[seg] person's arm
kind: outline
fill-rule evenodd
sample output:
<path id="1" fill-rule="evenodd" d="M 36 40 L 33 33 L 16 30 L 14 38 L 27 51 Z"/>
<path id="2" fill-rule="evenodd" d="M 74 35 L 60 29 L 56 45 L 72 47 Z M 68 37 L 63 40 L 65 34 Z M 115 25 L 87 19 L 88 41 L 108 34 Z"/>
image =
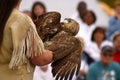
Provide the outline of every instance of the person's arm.
<path id="1" fill-rule="evenodd" d="M 53 55 L 51 51 L 47 50 L 44 52 L 44 53 L 38 56 L 33 56 L 35 57 L 30 58 L 30 60 L 32 63 L 32 64 L 36 65 L 41 66 L 51 63 L 53 59 Z"/>
<path id="2" fill-rule="evenodd" d="M 30 62 L 35 65 L 42 66 L 43 66 L 52 62 L 53 60 L 53 55 L 52 51 L 46 50 L 44 49 L 44 45 L 41 39 L 38 34 L 34 24 L 33 23 L 31 19 L 29 19 L 30 22 L 28 23 L 32 23 L 29 25 L 33 28 L 35 40 L 34 38 L 34 41 L 32 42 L 32 46 L 33 52 L 32 53 L 32 54 L 37 56 L 32 56 L 29 58 Z M 34 50 L 34 49 L 38 46 L 38 49 L 36 50 L 40 50 L 38 51 Z M 36 55 L 36 52 L 38 54 Z M 35 51 L 36 51 L 35 53 L 34 51 Z M 36 45 L 35 46 L 35 44 L 36 44 Z M 37 44 L 38 44 L 38 45 L 37 45 Z"/>
<path id="3" fill-rule="evenodd" d="M 111 40 L 114 34 L 115 34 L 120 31 L 120 26 L 119 28 L 120 24 L 120 19 L 118 19 L 114 16 L 112 17 L 111 18 L 109 22 L 109 26 L 106 32 L 106 36 L 107 40 Z"/>
<path id="4" fill-rule="evenodd" d="M 12 56 L 9 64 L 9 68 L 12 69 L 13 69 L 20 66 L 25 64 L 29 65 L 29 61 L 35 65 L 44 65 L 50 63 L 52 60 L 52 56 L 53 56 L 51 51 L 47 51 L 44 49 L 44 45 L 41 39 L 38 34 L 36 29 L 35 26 L 32 21 L 29 17 L 21 16 L 22 18 L 19 19 L 23 20 L 20 24 L 18 21 L 18 23 L 16 22 L 12 23 L 11 27 L 10 28 L 11 32 L 12 48 L 13 46 Z"/>

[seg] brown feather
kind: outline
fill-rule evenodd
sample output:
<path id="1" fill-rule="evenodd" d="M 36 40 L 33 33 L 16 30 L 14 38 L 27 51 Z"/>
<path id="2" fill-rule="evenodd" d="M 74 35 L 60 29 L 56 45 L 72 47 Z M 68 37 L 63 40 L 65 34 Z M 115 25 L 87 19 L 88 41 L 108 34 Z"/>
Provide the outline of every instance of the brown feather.
<path id="1" fill-rule="evenodd" d="M 66 19 L 67 21 L 67 23 L 64 22 L 60 23 L 60 19 L 61 17 L 60 13 L 56 12 L 48 12 L 48 13 L 41 15 L 35 24 L 39 35 L 42 39 L 44 43 L 46 49 L 53 51 L 53 60 L 54 60 L 51 66 L 52 66 L 52 70 L 53 76 L 54 76 L 56 80 L 60 79 L 61 80 L 67 80 L 69 77 L 69 80 L 71 80 L 75 72 L 76 72 L 76 76 L 78 74 L 80 67 L 81 61 L 81 57 L 83 49 L 83 43 L 81 39 L 82 38 L 78 38 L 74 37 L 77 33 L 79 30 L 79 26 L 77 22 L 75 20 L 71 19 Z"/>

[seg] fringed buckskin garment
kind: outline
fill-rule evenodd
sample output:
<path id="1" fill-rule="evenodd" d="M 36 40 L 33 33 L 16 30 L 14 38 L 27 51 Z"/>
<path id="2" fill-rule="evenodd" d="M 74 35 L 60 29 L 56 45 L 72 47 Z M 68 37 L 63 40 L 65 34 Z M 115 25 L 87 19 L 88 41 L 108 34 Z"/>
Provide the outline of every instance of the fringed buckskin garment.
<path id="1" fill-rule="evenodd" d="M 0 50 L 0 80 L 32 80 L 33 78 L 33 76 L 34 66 L 30 63 L 29 58 L 33 56 L 33 54 L 38 55 L 42 54 L 44 51 L 44 47 L 42 42 L 36 31 L 36 30 L 35 26 L 30 18 L 17 10 L 18 9 L 13 9 L 13 10 L 6 24 L 4 29 L 3 40 Z"/>

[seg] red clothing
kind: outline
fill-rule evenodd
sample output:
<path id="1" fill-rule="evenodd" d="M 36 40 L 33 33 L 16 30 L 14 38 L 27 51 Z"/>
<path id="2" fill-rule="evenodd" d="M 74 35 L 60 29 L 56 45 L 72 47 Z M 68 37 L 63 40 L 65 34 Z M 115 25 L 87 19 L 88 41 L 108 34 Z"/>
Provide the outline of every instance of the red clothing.
<path id="1" fill-rule="evenodd" d="M 120 53 L 114 53 L 113 57 L 113 61 L 120 63 Z"/>

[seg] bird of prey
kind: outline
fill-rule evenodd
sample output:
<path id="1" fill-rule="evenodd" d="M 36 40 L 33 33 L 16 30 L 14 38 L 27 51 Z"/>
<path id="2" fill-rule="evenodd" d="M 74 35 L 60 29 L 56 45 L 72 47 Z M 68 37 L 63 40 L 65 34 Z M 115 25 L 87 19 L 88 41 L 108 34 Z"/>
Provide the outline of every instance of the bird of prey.
<path id="1" fill-rule="evenodd" d="M 52 65 L 52 71 L 53 75 L 55 78 L 55 80 L 72 80 L 73 75 L 76 73 L 76 75 L 78 74 L 80 67 L 81 61 L 81 57 L 83 49 L 83 42 L 81 38 L 78 38 L 74 36 L 78 33 L 79 29 L 79 25 L 78 24 L 75 20 L 68 18 L 66 18 L 64 22 L 60 22 L 61 16 L 62 15 L 58 12 L 49 12 L 40 16 L 36 22 L 35 22 L 37 30 L 39 35 L 43 41 L 46 49 L 53 51 L 53 61 L 51 67 Z"/>

